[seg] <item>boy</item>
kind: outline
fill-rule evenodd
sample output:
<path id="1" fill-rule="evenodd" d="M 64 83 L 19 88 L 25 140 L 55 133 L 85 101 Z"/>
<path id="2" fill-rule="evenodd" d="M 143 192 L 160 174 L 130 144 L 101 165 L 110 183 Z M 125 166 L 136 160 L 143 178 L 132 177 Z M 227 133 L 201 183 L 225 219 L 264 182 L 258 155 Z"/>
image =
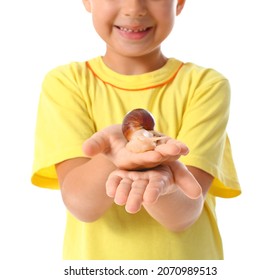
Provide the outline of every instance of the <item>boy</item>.
<path id="1" fill-rule="evenodd" d="M 172 29 L 175 17 L 180 14 L 185 4 L 185 0 L 83 0 L 86 10 L 91 13 L 95 30 L 106 43 L 105 56 L 95 58 L 84 63 L 74 63 L 54 69 L 45 77 L 40 100 L 36 132 L 35 159 L 32 180 L 33 184 L 44 187 L 61 189 L 62 197 L 68 210 L 64 247 L 64 259 L 223 259 L 222 244 L 215 216 L 215 196 L 230 197 L 238 195 L 240 191 L 226 132 L 226 128 L 229 112 L 229 82 L 220 74 L 215 71 L 163 56 L 160 46 Z M 127 112 L 139 107 L 146 109 L 154 115 L 156 122 L 156 129 L 170 138 L 150 152 L 134 153 L 126 149 L 127 142 L 122 133 L 120 123 Z M 189 194 L 196 190 L 194 196 Z"/>

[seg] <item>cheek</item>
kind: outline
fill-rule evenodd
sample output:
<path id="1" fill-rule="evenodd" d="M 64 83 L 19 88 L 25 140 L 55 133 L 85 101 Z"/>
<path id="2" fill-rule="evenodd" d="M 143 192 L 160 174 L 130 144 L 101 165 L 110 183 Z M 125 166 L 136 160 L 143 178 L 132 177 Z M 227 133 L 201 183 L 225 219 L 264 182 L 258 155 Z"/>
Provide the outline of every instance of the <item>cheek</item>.
<path id="1" fill-rule="evenodd" d="M 113 24 L 109 21 L 106 20 L 106 18 L 101 16 L 103 14 L 101 13 L 99 14 L 93 14 L 92 21 L 93 21 L 93 25 L 96 31 L 99 35 L 101 37 L 104 39 L 105 39 L 104 36 L 106 37 L 107 36 L 111 33 L 113 26 Z"/>
<path id="2" fill-rule="evenodd" d="M 162 22 L 163 23 L 157 26 L 158 32 L 157 31 L 158 35 L 159 36 L 163 39 L 167 37 L 169 35 L 173 28 L 174 24 L 174 20 L 173 18 L 169 18 L 169 19 Z"/>
<path id="3" fill-rule="evenodd" d="M 175 7 L 172 7 L 171 5 L 167 8 L 165 7 L 159 10 L 157 14 L 155 16 L 158 23 L 158 29 L 160 29 L 161 33 L 164 33 L 169 34 L 174 26 L 176 14 Z"/>

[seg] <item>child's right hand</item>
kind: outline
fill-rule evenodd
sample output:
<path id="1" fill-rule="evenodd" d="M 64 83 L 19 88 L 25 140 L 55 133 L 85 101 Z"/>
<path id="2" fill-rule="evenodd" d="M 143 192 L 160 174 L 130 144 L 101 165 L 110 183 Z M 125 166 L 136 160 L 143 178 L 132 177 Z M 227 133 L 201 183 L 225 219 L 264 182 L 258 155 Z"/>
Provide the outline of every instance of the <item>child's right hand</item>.
<path id="1" fill-rule="evenodd" d="M 125 170 L 138 170 L 152 168 L 166 162 L 171 162 L 177 160 L 181 155 L 185 155 L 188 153 L 188 149 L 185 144 L 181 143 L 181 142 L 167 137 L 165 141 L 157 146 L 155 150 L 138 153 L 130 152 L 126 147 L 127 141 L 122 132 L 121 125 L 113 125 L 103 129 L 100 131 L 94 134 L 83 143 L 83 150 L 86 156 L 91 157 L 100 153 L 102 153 L 110 159 L 117 168 Z"/>

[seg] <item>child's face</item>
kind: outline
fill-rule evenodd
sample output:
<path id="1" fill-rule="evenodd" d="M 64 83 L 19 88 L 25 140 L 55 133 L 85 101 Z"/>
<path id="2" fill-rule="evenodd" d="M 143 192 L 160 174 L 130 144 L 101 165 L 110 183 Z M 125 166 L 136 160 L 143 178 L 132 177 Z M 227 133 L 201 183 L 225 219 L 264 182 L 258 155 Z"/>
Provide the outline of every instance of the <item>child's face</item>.
<path id="1" fill-rule="evenodd" d="M 107 44 L 107 53 L 111 55 L 115 54 L 128 57 L 140 57 L 153 52 L 160 48 L 160 44 L 169 34 L 173 27 L 175 16 L 179 14 L 183 8 L 184 4 L 184 0 L 179 1 L 175 0 L 83 0 L 86 8 L 92 14 L 93 22 L 96 31 Z"/>

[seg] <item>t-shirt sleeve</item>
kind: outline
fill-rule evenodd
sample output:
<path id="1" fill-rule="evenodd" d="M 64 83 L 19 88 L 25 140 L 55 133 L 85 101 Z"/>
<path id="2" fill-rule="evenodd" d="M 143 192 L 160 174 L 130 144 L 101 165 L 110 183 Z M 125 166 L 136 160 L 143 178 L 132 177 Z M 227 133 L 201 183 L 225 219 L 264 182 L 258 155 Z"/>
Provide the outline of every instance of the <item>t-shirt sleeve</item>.
<path id="1" fill-rule="evenodd" d="M 234 164 L 229 139 L 226 130 L 229 116 L 230 98 L 230 87 L 228 81 L 219 74 L 214 71 L 210 75 L 208 80 L 199 84 L 188 100 L 183 123 L 178 136 L 178 140 L 185 142 L 190 149 L 190 153 L 186 156 L 180 159 L 185 165 L 199 168 L 211 174 L 214 178 L 213 182 L 210 188 L 209 193 L 216 196 L 225 197 L 233 197 L 240 194 L 240 188 Z"/>
<path id="2" fill-rule="evenodd" d="M 68 159 L 84 156 L 82 150 L 82 145 L 85 140 L 93 134 L 93 122 L 89 112 L 87 103 L 82 90 L 77 81 L 78 79 L 69 67 L 64 66 L 53 70 L 47 74 L 43 82 L 42 89 L 39 101 L 37 116 L 37 121 L 35 133 L 35 144 L 33 168 L 31 182 L 37 186 L 56 189 L 59 188 L 55 166 L 58 163 Z"/>

